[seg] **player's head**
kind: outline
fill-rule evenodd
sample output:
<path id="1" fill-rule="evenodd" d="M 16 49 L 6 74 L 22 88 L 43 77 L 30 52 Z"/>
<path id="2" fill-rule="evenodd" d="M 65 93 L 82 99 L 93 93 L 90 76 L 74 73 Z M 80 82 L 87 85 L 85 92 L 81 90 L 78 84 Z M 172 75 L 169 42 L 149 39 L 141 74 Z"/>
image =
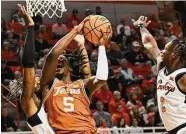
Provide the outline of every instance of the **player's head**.
<path id="1" fill-rule="evenodd" d="M 82 59 L 86 58 L 87 57 L 86 55 L 82 55 L 83 48 L 80 52 L 79 49 L 77 49 L 70 54 L 65 53 L 60 56 L 59 56 L 58 60 L 58 64 L 56 70 L 56 78 L 60 79 L 62 80 L 63 78 L 68 76 L 69 74 L 72 80 L 76 80 L 80 78 L 84 78 L 86 74 L 85 74 L 81 72 L 83 65 L 87 63 L 88 62 L 83 62 L 82 64 Z"/>
<path id="2" fill-rule="evenodd" d="M 179 39 L 176 39 L 172 41 L 167 43 L 165 46 L 165 48 L 162 52 L 162 57 L 164 62 L 166 66 L 170 66 L 175 64 L 176 62 L 178 66 L 179 63 L 182 67 L 185 67 L 186 65 L 186 42 L 178 40 Z"/>
<path id="3" fill-rule="evenodd" d="M 61 79 L 62 79 L 70 73 L 70 66 L 68 60 L 64 55 L 60 55 L 58 58 L 58 62 L 56 70 L 56 78 Z"/>

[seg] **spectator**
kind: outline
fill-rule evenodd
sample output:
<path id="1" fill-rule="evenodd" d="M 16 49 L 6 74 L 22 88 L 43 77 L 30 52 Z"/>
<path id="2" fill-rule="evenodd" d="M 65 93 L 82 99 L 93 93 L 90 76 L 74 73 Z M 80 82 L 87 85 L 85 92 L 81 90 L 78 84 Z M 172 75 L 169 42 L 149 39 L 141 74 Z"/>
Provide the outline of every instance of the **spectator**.
<path id="1" fill-rule="evenodd" d="M 118 90 L 118 79 L 116 75 L 114 74 L 113 67 L 111 65 L 109 60 L 108 59 L 109 63 L 108 61 L 109 65 L 109 76 L 107 81 L 110 91 L 114 92 L 117 88 Z"/>
<path id="2" fill-rule="evenodd" d="M 151 19 L 151 22 L 148 26 L 148 28 L 149 30 L 154 32 L 155 30 L 160 28 L 160 25 L 157 19 L 157 18 L 156 14 L 152 14 L 149 18 L 150 21 Z"/>
<path id="3" fill-rule="evenodd" d="M 119 91 L 114 91 L 113 96 L 114 94 L 114 97 L 112 101 L 110 101 L 109 106 L 109 113 L 111 113 L 112 114 L 117 112 L 117 109 L 116 108 L 119 103 L 122 107 L 122 110 L 124 111 L 121 111 L 127 113 L 127 109 L 126 104 L 122 99 L 121 101 L 121 95 Z"/>
<path id="4" fill-rule="evenodd" d="M 125 59 L 122 59 L 121 62 L 121 67 L 119 71 L 119 79 L 122 84 L 122 85 L 125 89 L 131 85 L 132 84 L 140 84 L 142 83 L 142 79 L 136 78 L 132 69 L 127 67 L 128 63 L 129 62 Z"/>
<path id="5" fill-rule="evenodd" d="M 12 80 L 14 79 L 14 75 L 11 69 L 9 69 L 11 68 L 7 66 L 5 61 L 3 59 L 1 62 L 1 82 L 6 85 Z"/>
<path id="6" fill-rule="evenodd" d="M 148 104 L 147 102 L 147 109 L 148 113 L 147 111 L 148 119 L 149 122 L 147 126 L 154 126 L 155 124 L 155 104 L 153 102 L 149 102 Z"/>
<path id="7" fill-rule="evenodd" d="M 132 121 L 132 126 L 129 128 L 138 128 L 138 129 L 133 130 L 137 132 L 134 133 L 139 134 L 141 134 L 139 133 L 143 134 L 143 129 L 139 127 L 138 122 L 136 118 L 133 118 Z"/>
<path id="8" fill-rule="evenodd" d="M 129 94 L 129 101 L 127 103 L 127 107 L 131 112 L 132 108 L 134 108 L 136 105 L 138 109 L 140 114 L 142 114 L 142 115 L 146 113 L 146 110 L 141 101 L 138 100 L 138 97 L 135 91 Z"/>
<path id="9" fill-rule="evenodd" d="M 117 42 L 110 42 L 110 51 L 108 51 L 108 58 L 110 61 L 112 66 L 113 65 L 121 65 L 119 64 L 121 57 L 122 59 L 122 54 L 120 50 L 119 51 L 119 46 L 115 43 Z"/>
<path id="10" fill-rule="evenodd" d="M 112 25 L 112 34 L 111 41 L 116 42 L 117 42 L 117 33 L 115 25 Z"/>
<path id="11" fill-rule="evenodd" d="M 125 123 L 125 119 L 122 117 L 118 119 L 117 125 L 113 127 L 115 129 L 120 128 L 128 128 L 129 126 Z M 121 130 L 114 130 L 113 133 L 114 134 L 120 134 L 124 133 L 124 129 L 123 131 Z"/>
<path id="12" fill-rule="evenodd" d="M 43 38 L 44 40 L 48 40 L 52 38 L 50 34 L 47 32 L 46 27 L 45 25 L 40 25 L 39 30 L 39 32 L 42 32 L 44 37 Z"/>
<path id="13" fill-rule="evenodd" d="M 25 26 L 25 22 L 21 15 L 19 10 L 16 10 L 12 17 L 12 22 L 14 23 L 18 23 L 23 25 L 24 26 Z"/>
<path id="14" fill-rule="evenodd" d="M 139 125 L 144 125 L 149 123 L 147 119 L 146 109 L 145 108 L 142 103 L 142 102 L 137 100 L 137 94 L 134 92 L 133 92 L 129 94 L 129 101 L 127 103 L 127 107 L 130 111 L 130 114 L 132 118 L 134 117 L 138 119 L 138 122 L 141 124 Z"/>
<path id="15" fill-rule="evenodd" d="M 61 37 L 63 37 L 68 31 L 66 25 L 62 23 L 61 18 L 57 18 L 57 21 L 54 25 L 53 23 L 52 29 L 53 39 L 61 39 Z"/>
<path id="16" fill-rule="evenodd" d="M 95 119 L 96 125 L 98 128 L 100 125 L 100 119 L 104 118 L 106 120 L 107 126 L 107 127 L 111 128 L 109 127 L 112 127 L 112 122 L 111 115 L 107 112 L 104 111 L 104 109 L 103 102 L 99 101 L 98 100 L 96 104 L 97 110 L 93 115 L 94 119 Z"/>
<path id="17" fill-rule="evenodd" d="M 99 90 L 98 90 L 93 94 L 92 99 L 102 101 L 104 105 L 106 111 L 108 111 L 108 104 L 112 98 L 112 93 L 109 89 L 107 84 L 103 85 L 103 87 Z"/>
<path id="18" fill-rule="evenodd" d="M 147 117 L 148 116 L 144 116 L 139 113 L 139 110 L 137 106 L 134 106 L 130 112 L 130 117 L 131 119 L 135 118 L 140 126 L 144 126 L 145 122 L 144 124 L 144 117 L 146 120 L 148 124 Z M 147 118 L 145 118 L 145 117 L 146 117 Z"/>
<path id="19" fill-rule="evenodd" d="M 98 133 L 101 134 L 110 134 L 112 133 L 108 130 L 106 129 L 108 129 L 106 120 L 107 119 L 101 118 L 99 122 L 101 123 L 99 123 L 100 125 L 97 130 Z M 101 130 L 102 129 L 104 130 Z"/>
<path id="20" fill-rule="evenodd" d="M 123 17 L 120 19 L 120 23 L 117 27 L 117 33 L 119 36 L 121 27 L 124 27 L 124 32 L 126 36 L 130 36 L 131 35 L 131 31 L 130 27 L 126 25 L 126 19 L 127 18 Z"/>
<path id="21" fill-rule="evenodd" d="M 174 35 L 178 38 L 181 38 L 183 35 L 182 28 L 179 26 L 178 21 L 176 21 L 172 23 L 170 22 L 167 23 L 168 29 L 167 28 L 168 32 L 169 32 Z"/>
<path id="22" fill-rule="evenodd" d="M 38 13 L 37 15 L 32 17 L 33 20 L 35 24 L 35 30 L 37 31 L 39 28 L 41 24 L 42 26 L 43 22 L 42 18 Z"/>
<path id="23" fill-rule="evenodd" d="M 133 40 L 132 45 L 131 51 L 127 52 L 126 55 L 126 59 L 131 63 L 134 65 L 151 65 L 151 62 L 149 58 L 144 53 L 140 51 L 140 45 L 138 41 L 134 41 Z"/>
<path id="24" fill-rule="evenodd" d="M 97 6 L 96 8 L 95 15 L 102 15 L 102 11 L 100 6 Z"/>
<path id="25" fill-rule="evenodd" d="M 5 20 L 2 18 L 1 19 L 1 45 L 2 45 L 4 41 L 7 37 L 6 33 L 7 27 Z"/>
<path id="26" fill-rule="evenodd" d="M 16 54 L 10 49 L 10 43 L 6 41 L 3 43 L 3 46 L 1 52 L 2 59 L 7 60 L 5 61 L 11 60 L 15 60 L 18 58 L 14 55 Z"/>
<path id="27" fill-rule="evenodd" d="M 78 17 L 78 10 L 77 9 L 73 9 L 72 14 L 68 16 L 67 21 L 67 26 L 69 30 L 72 29 L 72 28 L 80 23 L 80 19 Z"/>
<path id="28" fill-rule="evenodd" d="M 147 84 L 146 82 L 147 86 L 147 87 L 148 88 L 144 89 L 144 102 L 146 102 L 151 99 L 155 97 L 156 91 L 156 82 L 153 80 L 149 80 Z"/>
<path id="29" fill-rule="evenodd" d="M 1 28 L 4 32 L 5 31 L 7 30 L 7 26 L 6 22 L 2 17 L 1 19 Z"/>
<path id="30" fill-rule="evenodd" d="M 97 66 L 98 55 L 97 51 L 93 51 L 91 55 L 90 62 L 91 71 L 94 76 L 96 74 Z"/>
<path id="31" fill-rule="evenodd" d="M 85 12 L 85 17 L 90 16 L 88 15 L 92 15 L 92 11 L 90 9 L 86 9 Z"/>
<path id="32" fill-rule="evenodd" d="M 17 127 L 15 123 L 13 118 L 12 117 L 8 115 L 8 111 L 7 108 L 3 107 L 2 107 L 1 122 L 1 131 L 4 132 L 12 132 L 17 130 Z"/>
<path id="33" fill-rule="evenodd" d="M 44 36 L 43 32 L 38 32 L 38 37 L 35 41 L 35 51 L 38 53 L 42 52 L 43 50 L 50 47 L 47 41 L 48 40 L 44 40 Z"/>
<path id="34" fill-rule="evenodd" d="M 178 38 L 174 35 L 173 36 L 173 32 L 167 31 L 165 33 L 165 39 L 166 43 L 167 43 L 176 39 Z"/>
<path id="35" fill-rule="evenodd" d="M 125 30 L 124 27 L 121 27 L 120 30 L 120 34 L 117 35 L 116 40 L 117 40 L 116 42 L 118 45 L 119 43 L 121 47 L 122 44 L 126 44 L 126 42 L 127 38 L 125 34 Z"/>
<path id="36" fill-rule="evenodd" d="M 130 126 L 130 120 L 129 115 L 125 112 L 123 112 L 123 108 L 121 104 L 118 104 L 116 107 L 116 111 L 112 116 L 113 125 L 117 125 L 117 123 L 119 119 L 120 118 L 124 118 L 126 122 L 127 125 Z"/>

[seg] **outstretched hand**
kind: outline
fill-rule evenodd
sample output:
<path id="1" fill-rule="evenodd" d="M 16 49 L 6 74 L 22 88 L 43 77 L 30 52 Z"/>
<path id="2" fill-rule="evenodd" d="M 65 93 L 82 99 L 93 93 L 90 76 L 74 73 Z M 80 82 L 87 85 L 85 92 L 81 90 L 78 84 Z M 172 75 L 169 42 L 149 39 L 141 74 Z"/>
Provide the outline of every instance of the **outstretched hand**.
<path id="1" fill-rule="evenodd" d="M 134 26 L 136 26 L 136 27 L 142 24 L 145 25 L 146 28 L 151 22 L 150 20 L 149 21 L 147 17 L 144 16 L 140 16 L 138 20 L 134 20 L 134 19 L 132 19 L 132 22 Z M 147 20 L 148 20 L 148 21 Z"/>
<path id="2" fill-rule="evenodd" d="M 20 4 L 17 4 L 18 7 L 22 17 L 24 17 L 27 13 L 25 7 Z"/>
<path id="3" fill-rule="evenodd" d="M 27 26 L 34 26 L 34 21 L 33 20 L 27 12 L 25 8 L 25 7 L 20 4 L 17 4 L 17 5 L 22 17 L 23 17 L 25 21 Z"/>
<path id="4" fill-rule="evenodd" d="M 79 25 L 74 27 L 77 31 L 77 33 L 80 33 L 82 30 L 85 23 L 89 20 L 90 20 L 91 14 L 90 16 L 86 17 Z"/>

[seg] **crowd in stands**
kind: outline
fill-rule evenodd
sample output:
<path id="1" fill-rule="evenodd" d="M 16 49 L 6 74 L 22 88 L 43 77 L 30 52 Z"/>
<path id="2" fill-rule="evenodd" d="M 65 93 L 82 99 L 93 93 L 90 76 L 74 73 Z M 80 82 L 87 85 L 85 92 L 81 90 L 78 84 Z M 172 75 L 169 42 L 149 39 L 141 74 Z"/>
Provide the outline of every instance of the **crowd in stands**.
<path id="1" fill-rule="evenodd" d="M 159 126 L 162 124 L 159 117 L 156 99 L 156 78 L 157 74 L 155 65 L 149 54 L 145 50 L 141 42 L 140 30 L 126 24 L 126 18 L 122 17 L 118 26 L 112 25 L 113 35 L 110 42 L 106 45 L 107 55 L 109 63 L 109 75 L 108 82 L 101 89 L 96 91 L 92 96 L 90 108 L 94 119 L 98 128 L 121 128 L 135 127 Z M 2 17 L 1 20 L 1 40 L 2 38 L 1 47 L 1 83 L 11 88 L 10 83 L 12 80 L 21 78 L 22 70 L 20 63 L 21 56 L 22 54 L 24 41 L 26 37 L 25 30 L 25 23 L 18 10 L 12 16 L 12 21 L 7 23 Z M 73 9 L 71 14 L 67 17 L 67 20 L 58 18 L 54 24 L 45 24 L 40 16 L 38 15 L 33 18 L 35 22 L 35 32 L 36 62 L 36 75 L 40 76 L 43 63 L 48 52 L 57 41 L 65 35 L 76 25 L 80 23 L 83 18 L 79 18 L 79 13 L 77 9 Z M 165 22 L 158 20 L 157 14 L 147 15 L 152 22 L 148 27 L 149 30 L 156 40 L 159 48 L 163 49 L 166 43 L 176 38 L 185 40 L 184 34 L 180 25 L 179 26 L 179 21 L 171 22 Z M 93 76 L 96 72 L 98 51 L 97 53 L 97 46 L 87 41 L 85 45 L 89 55 L 90 64 Z M 85 10 L 84 18 L 85 17 L 91 14 L 96 15 L 105 15 L 102 12 L 101 7 L 96 7 L 95 12 L 88 9 Z M 67 51 L 72 51 L 74 46 L 74 42 L 72 42 Z M 18 129 L 12 124 L 11 129 Z M 2 116 L 4 117 L 6 112 L 5 108 Z M 10 117 L 9 120 L 13 120 Z M 7 132 L 8 130 L 2 130 Z"/>

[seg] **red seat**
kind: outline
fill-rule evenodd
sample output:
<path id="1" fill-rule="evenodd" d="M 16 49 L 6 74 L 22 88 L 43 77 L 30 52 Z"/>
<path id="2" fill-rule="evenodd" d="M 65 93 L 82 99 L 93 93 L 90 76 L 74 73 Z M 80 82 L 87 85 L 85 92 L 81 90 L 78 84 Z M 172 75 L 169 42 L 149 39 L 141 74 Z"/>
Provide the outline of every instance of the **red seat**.
<path id="1" fill-rule="evenodd" d="M 151 72 L 151 66 L 135 66 L 129 65 L 129 66 L 134 72 L 136 76 L 143 77 L 147 76 L 148 73 Z"/>
<path id="2" fill-rule="evenodd" d="M 22 72 L 22 67 L 20 66 L 9 66 L 13 72 L 18 71 Z"/>
<path id="3" fill-rule="evenodd" d="M 22 34 L 24 31 L 24 26 L 22 24 L 16 23 L 10 23 L 10 29 L 13 29 L 16 34 Z"/>

